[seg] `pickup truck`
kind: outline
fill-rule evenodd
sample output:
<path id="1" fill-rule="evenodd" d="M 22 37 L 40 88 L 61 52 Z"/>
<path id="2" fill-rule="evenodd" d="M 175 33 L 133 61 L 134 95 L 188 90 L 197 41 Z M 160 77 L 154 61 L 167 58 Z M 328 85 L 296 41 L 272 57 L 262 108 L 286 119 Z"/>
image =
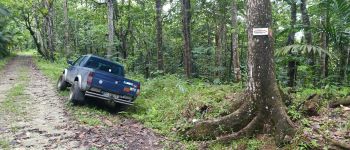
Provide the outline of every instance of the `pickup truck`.
<path id="1" fill-rule="evenodd" d="M 73 102 L 73 104 L 83 103 L 86 97 L 91 97 L 103 100 L 112 101 L 116 103 L 127 105 L 132 105 L 137 96 L 140 94 L 140 83 L 129 79 L 125 78 L 124 67 L 121 65 L 100 57 L 92 55 L 83 55 L 74 62 L 68 60 L 69 67 L 63 71 L 58 80 L 57 85 L 58 90 L 65 90 L 68 86 L 70 89 L 69 100 Z"/>

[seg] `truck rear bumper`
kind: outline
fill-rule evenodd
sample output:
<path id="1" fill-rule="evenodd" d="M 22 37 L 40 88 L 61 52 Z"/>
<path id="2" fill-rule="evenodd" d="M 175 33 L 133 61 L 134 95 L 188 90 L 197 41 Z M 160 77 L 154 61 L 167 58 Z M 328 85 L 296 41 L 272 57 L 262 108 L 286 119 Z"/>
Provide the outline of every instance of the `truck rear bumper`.
<path id="1" fill-rule="evenodd" d="M 85 96 L 96 98 L 105 100 L 110 101 L 114 101 L 114 102 L 123 104 L 128 105 L 133 105 L 133 104 L 132 100 L 130 100 L 119 98 L 108 97 L 103 95 L 99 93 L 88 91 L 86 91 L 85 94 Z"/>

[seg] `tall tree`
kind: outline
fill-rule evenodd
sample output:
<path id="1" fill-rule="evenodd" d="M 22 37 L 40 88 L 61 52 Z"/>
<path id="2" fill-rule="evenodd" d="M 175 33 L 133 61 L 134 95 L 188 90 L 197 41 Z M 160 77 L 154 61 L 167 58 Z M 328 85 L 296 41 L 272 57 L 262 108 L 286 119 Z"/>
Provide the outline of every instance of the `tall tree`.
<path id="1" fill-rule="evenodd" d="M 232 35 L 231 47 L 232 53 L 231 51 L 232 63 L 232 68 L 234 76 L 236 82 L 239 82 L 241 79 L 240 61 L 239 57 L 238 44 L 238 33 L 237 16 L 238 15 L 237 8 L 237 4 L 236 0 L 232 0 L 232 5 L 231 20 L 231 24 L 233 31 L 231 37 Z"/>
<path id="2" fill-rule="evenodd" d="M 205 138 L 218 136 L 217 141 L 222 142 L 229 143 L 233 140 L 245 136 L 250 136 L 266 127 L 272 128 L 274 132 L 276 143 L 279 145 L 289 141 L 293 137 L 295 132 L 293 124 L 286 112 L 286 108 L 283 103 L 281 94 L 277 85 L 275 72 L 273 43 L 274 41 L 272 34 L 266 35 L 253 35 L 253 28 L 265 28 L 272 29 L 272 21 L 271 4 L 270 0 L 248 0 L 248 9 L 247 13 L 248 21 L 248 83 L 245 96 L 242 96 L 242 105 L 234 112 L 226 116 L 216 119 L 197 123 L 192 129 L 187 132 L 190 137 L 197 138 Z M 234 132 L 231 134 L 226 134 L 230 132 Z"/>
<path id="3" fill-rule="evenodd" d="M 218 5 L 217 5 L 219 12 L 218 10 L 216 22 L 217 26 L 216 26 L 215 45 L 215 67 L 217 67 L 216 71 L 215 72 L 215 78 L 220 78 L 222 77 L 223 59 L 223 49 L 225 41 L 226 25 L 225 18 L 226 10 L 226 6 L 225 2 L 227 1 L 217 1 Z"/>
<path id="4" fill-rule="evenodd" d="M 55 60 L 54 56 L 55 48 L 54 39 L 54 34 L 53 27 L 54 29 L 53 20 L 53 12 L 54 8 L 53 6 L 54 2 L 50 0 L 44 0 L 44 4 L 45 8 L 47 11 L 47 13 L 44 13 L 45 20 L 44 21 L 46 31 L 45 36 L 46 34 L 46 40 L 48 52 L 49 59 L 53 62 Z"/>
<path id="5" fill-rule="evenodd" d="M 156 22 L 157 40 L 157 64 L 158 70 L 162 70 L 164 69 L 163 56 L 163 50 L 162 27 L 162 14 L 161 16 L 162 10 L 162 4 L 161 0 L 156 0 Z"/>
<path id="6" fill-rule="evenodd" d="M 301 0 L 300 3 L 300 8 L 302 16 L 302 20 L 304 31 L 305 40 L 307 45 L 312 45 L 312 34 L 310 29 L 311 25 L 310 24 L 310 20 L 307 8 L 307 0 Z M 312 70 L 312 71 L 311 75 L 314 76 L 315 71 L 315 61 L 314 54 L 315 53 L 312 52 L 308 53 L 308 63 L 310 66 Z"/>
<path id="7" fill-rule="evenodd" d="M 328 76 L 328 68 L 329 56 L 324 53 L 321 53 L 320 58 L 320 62 L 321 72 L 320 76 L 322 80 Z M 324 50 L 328 50 L 329 40 L 329 38 L 327 32 L 323 31 L 320 36 L 321 42 L 321 46 Z M 328 26 L 329 19 L 328 18 L 328 10 L 325 10 L 325 12 L 323 16 L 322 15 L 321 20 L 320 22 L 321 26 Z"/>
<path id="8" fill-rule="evenodd" d="M 68 10 L 68 0 L 64 0 L 63 3 L 64 20 L 64 27 L 65 25 L 64 34 L 64 49 L 66 50 L 64 50 L 67 57 L 69 57 L 71 52 L 70 51 L 69 36 L 69 25 Z"/>
<path id="9" fill-rule="evenodd" d="M 183 52 L 183 62 L 184 66 L 185 74 L 187 78 L 191 78 L 192 70 L 192 63 L 191 58 L 192 60 L 191 51 L 191 28 L 191 7 L 190 0 L 182 0 L 182 15 L 183 33 L 183 41 L 184 39 L 183 47 L 184 51 Z"/>
<path id="10" fill-rule="evenodd" d="M 108 42 L 107 53 L 106 57 L 110 59 L 111 58 L 114 51 L 114 21 L 114 8 L 113 6 L 114 0 L 107 0 L 107 6 L 108 10 L 107 14 L 108 24 Z"/>
<path id="11" fill-rule="evenodd" d="M 290 9 L 290 28 L 291 28 L 290 32 L 288 36 L 287 45 L 291 45 L 294 44 L 295 38 L 295 34 L 294 27 L 296 23 L 297 16 L 297 5 L 295 1 L 296 0 L 291 0 L 289 1 Z M 297 62 L 294 60 L 295 54 L 294 55 L 290 49 L 289 53 L 292 57 L 290 58 L 293 59 L 288 62 L 288 86 L 290 87 L 294 87 L 297 74 Z"/>

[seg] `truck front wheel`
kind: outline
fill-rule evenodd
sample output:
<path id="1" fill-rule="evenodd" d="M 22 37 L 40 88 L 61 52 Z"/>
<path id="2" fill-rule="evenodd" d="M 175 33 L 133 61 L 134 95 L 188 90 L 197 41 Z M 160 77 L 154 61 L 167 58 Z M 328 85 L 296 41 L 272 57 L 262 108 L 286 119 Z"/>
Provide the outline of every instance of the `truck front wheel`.
<path id="1" fill-rule="evenodd" d="M 85 99 L 84 92 L 83 92 L 80 90 L 78 81 L 74 81 L 74 84 L 72 85 L 70 89 L 69 100 L 74 104 L 83 104 Z"/>

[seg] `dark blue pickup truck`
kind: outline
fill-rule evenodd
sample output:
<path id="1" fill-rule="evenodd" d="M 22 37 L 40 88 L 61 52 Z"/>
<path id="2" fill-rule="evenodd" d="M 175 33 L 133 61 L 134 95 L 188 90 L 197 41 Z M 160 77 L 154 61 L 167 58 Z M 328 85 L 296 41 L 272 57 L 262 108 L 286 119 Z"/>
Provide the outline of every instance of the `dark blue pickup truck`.
<path id="1" fill-rule="evenodd" d="M 140 94 L 140 83 L 129 79 L 125 78 L 124 67 L 121 65 L 97 56 L 91 55 L 83 55 L 74 62 L 68 60 L 69 67 L 63 71 L 62 75 L 58 78 L 57 87 L 60 90 L 64 90 L 70 86 L 70 90 L 69 99 L 75 104 L 84 102 L 85 97 L 91 97 L 100 99 L 104 100 L 113 101 L 117 103 L 128 105 L 132 105 L 137 96 Z"/>

